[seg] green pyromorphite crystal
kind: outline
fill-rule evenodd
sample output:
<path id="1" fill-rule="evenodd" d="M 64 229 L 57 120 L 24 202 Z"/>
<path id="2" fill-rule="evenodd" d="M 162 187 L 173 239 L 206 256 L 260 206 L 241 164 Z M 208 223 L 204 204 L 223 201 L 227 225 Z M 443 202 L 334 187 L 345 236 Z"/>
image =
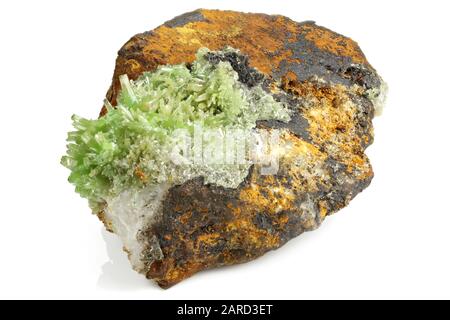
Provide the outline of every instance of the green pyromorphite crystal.
<path id="1" fill-rule="evenodd" d="M 190 163 L 184 165 L 176 164 L 170 159 L 173 148 L 185 138 L 178 133 L 180 128 L 192 134 L 194 127 L 223 130 L 234 128 L 243 129 L 241 139 L 245 139 L 256 125 L 256 121 L 274 119 L 288 122 L 289 116 L 287 109 L 259 86 L 250 89 L 238 81 L 238 75 L 227 61 L 213 65 L 205 59 L 206 49 L 200 49 L 195 61 L 189 69 L 184 64 L 162 66 L 153 72 L 144 73 L 135 81 L 129 81 L 126 75 L 120 78 L 122 89 L 118 97 L 117 108 L 112 108 L 109 104 L 107 114 L 99 119 L 89 120 L 73 115 L 73 125 L 76 130 L 68 134 L 67 155 L 62 158 L 61 163 L 72 171 L 68 180 L 75 185 L 78 193 L 89 200 L 91 208 L 95 210 L 108 199 L 118 194 L 126 188 L 163 183 L 178 184 L 197 176 L 203 176 L 206 182 L 228 187 L 236 187 L 247 175 L 250 164 L 215 164 Z M 214 144 L 214 137 L 204 142 L 203 148 L 208 144 Z"/>

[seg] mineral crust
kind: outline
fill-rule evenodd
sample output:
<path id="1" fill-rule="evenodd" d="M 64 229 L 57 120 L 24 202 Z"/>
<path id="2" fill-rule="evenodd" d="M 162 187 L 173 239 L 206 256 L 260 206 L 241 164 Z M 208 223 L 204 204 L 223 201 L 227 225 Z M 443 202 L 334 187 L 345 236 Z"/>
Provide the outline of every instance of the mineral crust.
<path id="1" fill-rule="evenodd" d="M 257 166 L 250 166 L 247 177 L 235 188 L 205 182 L 205 178 L 201 176 L 173 185 L 166 183 L 125 191 L 105 204 L 97 213 L 107 229 L 120 235 L 134 268 L 157 282 L 162 288 L 167 288 L 202 270 L 247 262 L 282 246 L 288 241 L 304 232 L 316 229 L 326 217 L 344 207 L 361 191 L 369 185 L 373 176 L 372 168 L 364 151 L 373 141 L 372 118 L 382 109 L 386 86 L 354 41 L 309 21 L 299 23 L 282 16 L 199 9 L 174 18 L 154 30 L 135 35 L 119 51 L 111 87 L 105 97 L 115 107 L 121 89 L 120 76 L 125 75 L 134 80 L 142 74 L 163 65 L 191 64 L 199 48 L 208 48 L 212 52 L 208 58 L 212 64 L 227 60 L 239 76 L 239 81 L 250 88 L 259 82 L 275 100 L 289 107 L 290 121 L 270 120 L 257 121 L 257 127 L 268 131 L 280 130 L 283 148 L 277 173 L 263 176 Z M 106 106 L 101 110 L 101 117 L 108 112 Z M 220 51 L 230 47 L 236 51 Z"/>

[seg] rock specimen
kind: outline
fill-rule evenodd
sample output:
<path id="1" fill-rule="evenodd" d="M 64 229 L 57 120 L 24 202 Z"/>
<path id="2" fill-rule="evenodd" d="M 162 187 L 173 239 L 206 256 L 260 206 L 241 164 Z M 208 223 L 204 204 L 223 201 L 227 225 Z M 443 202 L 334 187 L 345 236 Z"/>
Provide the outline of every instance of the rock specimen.
<path id="1" fill-rule="evenodd" d="M 61 162 L 72 171 L 69 179 L 109 230 L 120 237 L 134 269 L 167 288 L 202 270 L 249 261 L 279 247 L 303 232 L 316 229 L 326 217 L 343 207 L 370 183 L 373 173 L 364 149 L 373 142 L 372 117 L 382 109 L 386 87 L 354 41 L 310 22 L 297 23 L 285 17 L 214 10 L 198 10 L 177 17 L 154 30 L 133 36 L 119 51 L 113 81 L 99 119 L 89 120 L 74 116 L 75 131 L 70 133 L 67 154 Z M 262 133 L 277 135 L 276 145 L 270 145 L 270 159 L 277 159 L 275 170 L 267 171 L 267 163 L 256 161 L 261 154 L 251 157 L 245 152 L 245 162 L 205 163 L 205 158 L 217 156 L 216 150 L 205 156 L 204 150 L 221 144 L 231 131 L 236 146 L 243 145 Z M 200 136 L 204 153 L 198 153 L 190 140 L 199 127 L 208 133 Z"/>

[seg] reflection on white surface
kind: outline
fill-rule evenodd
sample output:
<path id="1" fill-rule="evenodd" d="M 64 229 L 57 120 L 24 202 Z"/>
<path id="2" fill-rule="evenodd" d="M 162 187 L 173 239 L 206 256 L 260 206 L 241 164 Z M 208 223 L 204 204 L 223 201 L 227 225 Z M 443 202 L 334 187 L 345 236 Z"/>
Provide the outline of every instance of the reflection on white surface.
<path id="1" fill-rule="evenodd" d="M 102 236 L 105 242 L 107 252 L 109 259 L 102 267 L 102 270 L 97 283 L 98 287 L 109 290 L 131 290 L 154 289 L 158 288 L 151 280 L 147 280 L 143 275 L 139 274 L 132 269 L 125 252 L 123 251 L 120 239 L 115 235 L 107 231 L 102 226 Z"/>

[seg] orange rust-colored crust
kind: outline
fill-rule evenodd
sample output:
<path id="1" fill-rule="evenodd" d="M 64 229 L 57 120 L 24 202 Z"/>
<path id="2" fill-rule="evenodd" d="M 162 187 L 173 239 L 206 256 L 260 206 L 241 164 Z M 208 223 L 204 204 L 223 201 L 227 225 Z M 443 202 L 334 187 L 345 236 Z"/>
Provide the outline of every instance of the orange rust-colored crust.
<path id="1" fill-rule="evenodd" d="M 355 42 L 349 39 L 310 22 L 304 23 L 298 23 L 282 16 L 201 9 L 197 11 L 204 17 L 199 21 L 194 21 L 175 27 L 165 24 L 150 32 L 134 35 L 122 48 L 117 59 L 112 85 L 107 95 L 108 100 L 114 105 L 120 88 L 118 77 L 123 74 L 127 74 L 131 79 L 137 78 L 142 72 L 154 70 L 158 65 L 188 63 L 195 59 L 195 54 L 199 48 L 206 47 L 212 50 L 218 50 L 230 46 L 240 50 L 250 57 L 250 64 L 265 74 L 269 75 L 278 69 L 281 62 L 289 60 L 295 63 L 302 63 L 301 58 L 292 58 L 293 50 L 286 44 L 296 42 L 299 35 L 315 44 L 318 49 L 349 58 L 355 63 L 369 65 L 364 55 Z M 107 111 L 103 108 L 102 115 Z"/>
<path id="2" fill-rule="evenodd" d="M 367 186 L 373 175 L 370 165 L 366 162 L 355 179 L 345 166 L 337 170 L 328 164 L 329 156 L 318 147 L 286 132 L 282 137 L 282 144 L 290 144 L 283 157 L 277 175 L 262 176 L 259 172 L 259 168 L 255 167 L 244 183 L 237 189 L 226 189 L 204 184 L 200 178 L 172 188 L 164 202 L 164 208 L 161 220 L 147 232 L 158 236 L 165 259 L 152 263 L 147 273 L 147 277 L 156 280 L 161 287 L 167 288 L 194 274 L 199 271 L 216 267 L 241 263 L 257 258 L 270 250 L 277 249 L 289 240 L 306 231 L 313 230 L 319 226 L 326 216 L 345 206 L 360 191 Z M 340 196 L 334 198 L 332 191 Z"/>
<path id="3" fill-rule="evenodd" d="M 112 85 L 106 96 L 114 106 L 120 87 L 118 77 L 125 73 L 133 80 L 145 71 L 151 71 L 160 65 L 193 62 L 196 52 L 201 46 L 217 51 L 229 45 L 248 55 L 250 64 L 268 77 L 268 86 L 274 95 L 282 92 L 290 97 L 289 103 L 293 108 L 292 122 L 284 126 L 269 121 L 258 125 L 268 130 L 281 129 L 283 150 L 277 175 L 260 175 L 260 168 L 253 166 L 248 177 L 236 190 L 204 184 L 201 177 L 171 188 L 163 202 L 160 219 L 143 232 L 150 238 L 156 237 L 164 258 L 149 263 L 146 273 L 147 277 L 156 280 L 161 287 L 167 288 L 202 270 L 249 261 L 277 248 L 303 232 L 317 228 L 326 216 L 340 209 L 369 184 L 373 176 L 372 168 L 363 151 L 373 140 L 372 118 L 374 105 L 364 96 L 364 90 L 377 85 L 378 77 L 354 41 L 310 22 L 298 23 L 285 17 L 212 10 L 198 10 L 173 19 L 152 31 L 136 35 L 119 51 Z M 147 178 L 137 169 L 135 175 L 143 181 Z"/>
<path id="4" fill-rule="evenodd" d="M 328 51 L 338 56 L 346 56 L 351 58 L 354 63 L 364 64 L 368 64 L 368 63 L 364 55 L 358 46 L 357 43 L 350 39 L 345 37 L 325 28 L 312 25 L 303 25 L 301 32 L 304 34 L 306 39 L 312 41 L 319 49 Z"/>

